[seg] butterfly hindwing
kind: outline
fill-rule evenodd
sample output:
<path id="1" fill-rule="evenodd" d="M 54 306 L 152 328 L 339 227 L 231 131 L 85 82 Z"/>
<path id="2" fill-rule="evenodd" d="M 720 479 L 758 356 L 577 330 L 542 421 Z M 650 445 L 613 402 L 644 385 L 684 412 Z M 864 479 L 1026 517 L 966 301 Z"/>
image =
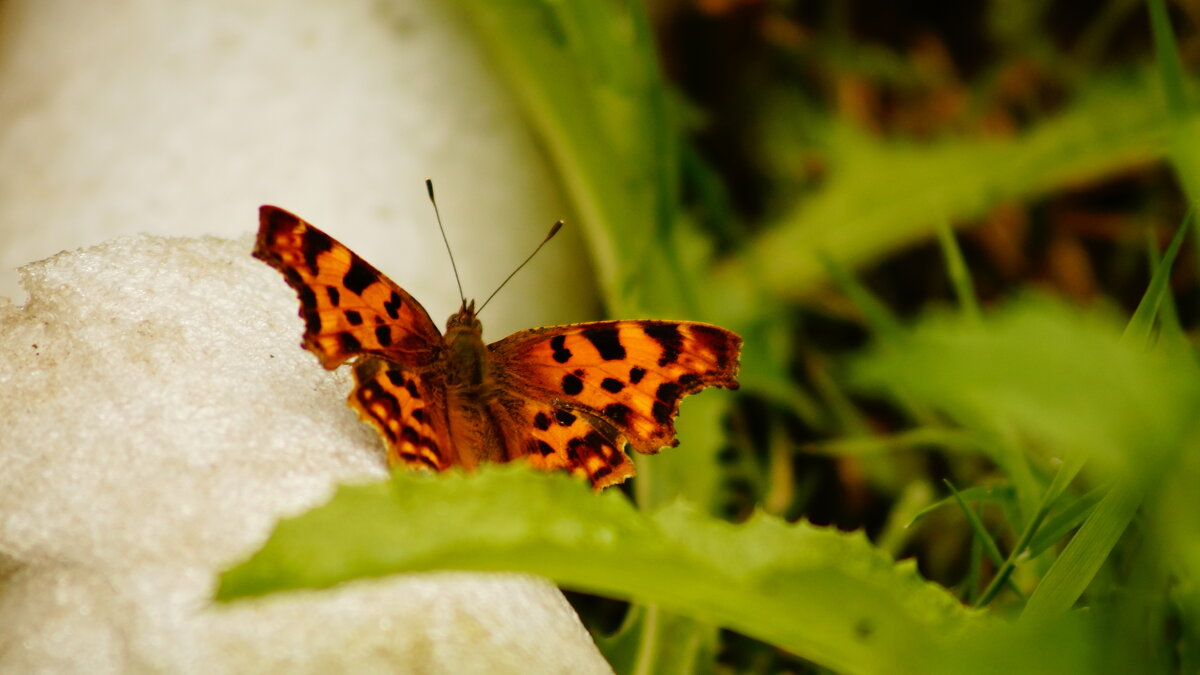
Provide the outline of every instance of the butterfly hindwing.
<path id="1" fill-rule="evenodd" d="M 333 369 L 349 358 L 362 354 L 378 355 L 409 366 L 425 365 L 434 358 L 442 342 L 441 334 L 422 306 L 411 296 L 346 247 L 297 216 L 273 206 L 263 206 L 260 210 L 260 227 L 254 255 L 282 272 L 288 282 L 298 293 L 301 303 L 300 314 L 305 321 L 304 346 L 316 354 L 326 368 Z"/>
<path id="2" fill-rule="evenodd" d="M 673 422 L 681 398 L 711 385 L 735 390 L 741 338 L 727 330 L 704 323 L 644 320 L 583 323 L 522 331 L 489 346 L 498 389 L 556 403 L 558 407 L 583 412 L 603 420 L 619 431 L 637 451 L 648 453 L 677 444 Z"/>
<path id="3" fill-rule="evenodd" d="M 625 443 L 623 435 L 609 424 L 582 411 L 558 407 L 550 403 L 517 396 L 508 391 L 498 390 L 495 395 L 494 416 L 501 426 L 512 457 L 522 457 L 535 468 L 548 471 L 564 470 L 587 478 L 597 490 L 618 483 L 635 474 L 633 463 L 622 449 Z"/>
<path id="4" fill-rule="evenodd" d="M 401 464 L 443 471 L 455 463 L 456 455 L 450 439 L 445 386 L 441 378 L 432 372 L 418 373 L 381 359 L 367 356 L 359 359 L 354 365 L 355 386 L 349 398 L 349 404 L 359 412 L 361 418 L 373 425 L 384 438 L 387 446 L 389 465 Z"/>

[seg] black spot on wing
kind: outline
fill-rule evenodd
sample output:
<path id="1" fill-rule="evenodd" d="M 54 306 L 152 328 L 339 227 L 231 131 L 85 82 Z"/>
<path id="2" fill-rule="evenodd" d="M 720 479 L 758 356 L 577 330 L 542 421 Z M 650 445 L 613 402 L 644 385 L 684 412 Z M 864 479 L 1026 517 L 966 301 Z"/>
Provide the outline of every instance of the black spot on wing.
<path id="1" fill-rule="evenodd" d="M 536 440 L 536 445 L 538 452 L 544 456 L 549 455 L 554 453 L 553 447 L 543 440 Z"/>
<path id="2" fill-rule="evenodd" d="M 405 426 L 402 430 L 400 437 L 403 441 L 407 442 L 416 447 L 427 449 L 434 455 L 440 459 L 442 457 L 439 446 L 434 440 L 422 435 L 414 428 L 410 426 Z M 417 454 L 414 458 L 427 464 L 430 468 L 437 469 L 438 467 L 436 463 L 423 454 Z"/>
<path id="3" fill-rule="evenodd" d="M 437 471 L 437 465 L 432 460 L 425 456 L 417 453 L 401 451 L 399 454 L 401 458 L 411 462 L 419 462 L 423 463 L 430 468 Z"/>
<path id="4" fill-rule="evenodd" d="M 567 363 L 572 357 L 572 352 L 565 348 L 565 335 L 557 335 L 551 339 L 550 344 L 552 351 L 553 349 L 552 358 L 559 363 Z"/>
<path id="5" fill-rule="evenodd" d="M 333 249 L 333 241 L 329 236 L 310 227 L 304 230 L 302 248 L 304 252 L 305 262 L 312 276 L 316 276 L 319 270 L 318 259 L 319 255 Z"/>
<path id="6" fill-rule="evenodd" d="M 652 406 L 652 415 L 657 422 L 661 424 L 665 424 L 669 423 L 672 411 L 683 394 L 683 392 L 679 385 L 673 382 L 663 382 L 657 389 L 655 395 L 657 399 Z"/>
<path id="7" fill-rule="evenodd" d="M 646 373 L 646 369 L 635 366 L 629 371 L 629 381 L 633 384 L 638 384 L 642 379 Z"/>
<path id="8" fill-rule="evenodd" d="M 601 388 L 611 393 L 617 393 L 623 390 L 625 385 L 621 382 L 613 378 L 605 378 L 601 383 Z"/>
<path id="9" fill-rule="evenodd" d="M 422 399 L 420 393 L 415 384 L 412 380 L 408 380 L 404 382 L 404 386 L 408 392 L 411 398 L 416 399 Z"/>
<path id="10" fill-rule="evenodd" d="M 578 395 L 583 389 L 583 383 L 581 379 L 574 374 L 567 374 L 562 379 L 561 386 L 563 393 L 570 395 Z"/>
<path id="11" fill-rule="evenodd" d="M 388 301 L 384 303 L 384 308 L 390 318 L 394 320 L 399 319 L 399 310 L 402 304 L 402 297 L 397 292 L 393 290 Z"/>
<path id="12" fill-rule="evenodd" d="M 414 445 L 418 445 L 421 439 L 420 435 L 414 427 L 405 426 L 401 431 L 400 437 L 401 439 Z"/>
<path id="13" fill-rule="evenodd" d="M 293 214 L 277 207 L 264 206 L 260 208 L 260 218 L 265 218 L 268 229 L 274 233 L 281 230 L 294 228 L 299 221 L 299 218 Z"/>
<path id="14" fill-rule="evenodd" d="M 375 328 L 374 334 L 381 347 L 388 347 L 392 344 L 391 330 L 386 326 L 380 325 Z"/>
<path id="15" fill-rule="evenodd" d="M 674 362 L 678 359 L 682 346 L 682 337 L 677 324 L 653 324 L 644 326 L 643 330 L 646 335 L 658 343 L 663 352 L 657 362 L 660 367 Z"/>
<path id="16" fill-rule="evenodd" d="M 652 415 L 658 424 L 666 424 L 670 422 L 671 415 L 671 411 L 669 407 L 661 402 L 656 400 L 652 407 Z"/>
<path id="17" fill-rule="evenodd" d="M 376 280 L 376 276 L 371 270 L 367 264 L 360 259 L 355 258 L 343 278 L 343 285 L 356 294 L 361 296 L 364 290 Z"/>
<path id="18" fill-rule="evenodd" d="M 678 384 L 669 381 L 661 383 L 656 392 L 656 398 L 661 401 L 669 405 L 678 401 L 682 394 L 682 390 Z"/>
<path id="19" fill-rule="evenodd" d="M 565 410 L 560 409 L 555 411 L 555 420 L 560 426 L 569 427 L 573 425 L 577 419 L 575 415 Z"/>
<path id="20" fill-rule="evenodd" d="M 629 407 L 621 403 L 610 403 L 603 410 L 603 416 L 618 426 L 627 426 L 629 416 L 632 412 Z"/>
<path id="21" fill-rule="evenodd" d="M 692 336 L 702 345 L 712 352 L 716 357 L 719 370 L 725 371 L 729 366 L 732 349 L 738 342 L 736 335 L 731 342 L 731 333 L 715 326 L 703 325 L 693 325 L 688 328 Z"/>
<path id="22" fill-rule="evenodd" d="M 322 327 L 319 316 L 316 310 L 317 304 L 316 294 L 294 269 L 286 269 L 284 273 L 288 282 L 297 292 L 301 305 L 300 314 L 305 320 L 307 333 L 315 335 L 320 334 Z"/>
<path id="23" fill-rule="evenodd" d="M 605 439 L 597 431 L 593 430 L 582 437 L 577 437 L 570 440 L 567 445 L 568 456 L 574 459 L 578 459 L 578 449 L 585 448 L 589 449 L 597 453 L 606 443 Z"/>
<path id="24" fill-rule="evenodd" d="M 582 332 L 583 336 L 590 341 L 597 350 L 603 360 L 617 360 L 626 358 L 626 351 L 620 341 L 617 328 L 609 326 L 602 326 L 587 329 Z"/>
<path id="25" fill-rule="evenodd" d="M 545 431 L 549 429 L 551 425 L 551 419 L 543 412 L 538 412 L 535 416 L 534 421 L 534 425 L 538 430 Z"/>
<path id="26" fill-rule="evenodd" d="M 338 333 L 339 342 L 342 350 L 349 353 L 360 352 L 362 349 L 362 344 L 353 334 L 346 332 Z"/>
<path id="27" fill-rule="evenodd" d="M 357 326 L 363 324 L 363 318 L 360 312 L 353 310 L 346 310 L 343 315 L 351 325 Z"/>
<path id="28" fill-rule="evenodd" d="M 336 287 L 328 286 L 326 289 L 327 295 L 331 306 L 336 307 L 340 305 L 340 293 Z"/>
<path id="29" fill-rule="evenodd" d="M 310 334 L 319 334 L 322 327 L 319 316 L 315 311 L 305 313 L 306 331 Z"/>

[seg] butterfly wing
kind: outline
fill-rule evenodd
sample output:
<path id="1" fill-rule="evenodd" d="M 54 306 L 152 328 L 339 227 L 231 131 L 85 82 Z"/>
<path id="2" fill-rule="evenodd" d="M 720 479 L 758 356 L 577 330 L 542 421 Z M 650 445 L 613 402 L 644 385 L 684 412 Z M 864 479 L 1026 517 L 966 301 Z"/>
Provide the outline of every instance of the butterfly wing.
<path id="1" fill-rule="evenodd" d="M 665 446 L 677 445 L 673 421 L 682 398 L 712 385 L 735 390 L 741 339 L 731 331 L 703 323 L 644 320 L 585 323 L 536 329 L 518 333 L 488 346 L 498 390 L 506 397 L 528 402 L 505 405 L 524 432 L 526 447 L 538 447 L 548 457 L 539 441 L 567 457 L 570 443 L 582 444 L 612 464 L 607 447 L 621 448 L 624 440 L 641 453 L 653 453 Z M 577 417 L 561 431 L 553 424 L 543 430 L 546 420 L 557 422 L 560 411 Z"/>
<path id="2" fill-rule="evenodd" d="M 585 477 L 598 489 L 622 482 L 636 472 L 632 462 L 622 449 L 625 443 L 624 436 L 609 424 L 582 411 L 572 411 L 547 401 L 527 398 L 501 388 L 494 394 L 493 417 L 500 425 L 510 458 L 522 457 L 535 468 L 548 471 L 563 470 Z"/>
<path id="3" fill-rule="evenodd" d="M 299 295 L 301 303 L 300 315 L 306 323 L 303 345 L 317 355 L 324 367 L 332 370 L 348 359 L 363 354 L 379 356 L 410 366 L 426 365 L 436 359 L 442 344 L 440 332 L 421 305 L 411 296 L 339 242 L 300 218 L 278 207 L 264 205 L 260 210 L 260 227 L 253 255 L 278 269 Z"/>
<path id="4" fill-rule="evenodd" d="M 405 369 L 394 363 L 379 358 L 367 356 L 354 363 L 355 386 L 348 400 L 351 407 L 357 410 L 361 418 L 374 426 L 384 438 L 387 444 L 389 465 L 403 464 L 441 471 L 447 469 L 456 462 L 456 454 L 450 439 L 445 384 L 438 372 L 432 369 L 421 372 Z"/>

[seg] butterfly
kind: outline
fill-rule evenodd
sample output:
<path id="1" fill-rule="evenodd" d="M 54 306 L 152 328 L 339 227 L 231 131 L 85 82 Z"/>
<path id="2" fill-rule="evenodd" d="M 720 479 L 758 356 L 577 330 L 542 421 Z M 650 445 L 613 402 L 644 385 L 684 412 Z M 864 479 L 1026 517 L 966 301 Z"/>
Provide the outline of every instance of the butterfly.
<path id="1" fill-rule="evenodd" d="M 711 386 L 736 389 L 741 338 L 731 331 L 705 323 L 653 320 L 601 321 L 530 329 L 485 346 L 474 302 L 465 300 L 440 333 L 424 308 L 408 293 L 335 239 L 290 212 L 274 206 L 261 206 L 259 230 L 253 256 L 278 269 L 298 295 L 305 328 L 302 344 L 330 371 L 352 359 L 355 384 L 347 402 L 385 438 L 389 463 L 442 471 L 458 465 L 471 470 L 482 462 L 524 461 L 543 470 L 564 470 L 587 478 L 597 490 L 623 481 L 634 474 L 634 465 L 624 451 L 626 444 L 644 454 L 677 445 L 673 420 L 683 397 Z"/>

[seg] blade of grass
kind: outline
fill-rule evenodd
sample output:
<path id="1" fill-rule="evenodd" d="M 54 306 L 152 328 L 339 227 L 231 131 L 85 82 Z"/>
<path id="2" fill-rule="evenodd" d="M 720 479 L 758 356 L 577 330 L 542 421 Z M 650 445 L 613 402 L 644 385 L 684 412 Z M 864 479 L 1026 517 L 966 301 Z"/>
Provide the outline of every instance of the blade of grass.
<path id="1" fill-rule="evenodd" d="M 918 518 L 915 513 L 925 510 L 935 495 L 933 486 L 924 480 L 918 479 L 906 484 L 890 511 L 887 518 L 876 539 L 876 545 L 895 558 L 900 558 L 905 548 L 917 531 L 909 525 Z"/>
<path id="2" fill-rule="evenodd" d="M 1177 47 L 1164 0 L 1148 0 L 1148 7 L 1157 63 L 1168 110 L 1176 120 L 1180 120 L 1187 115 L 1191 107 L 1185 84 L 1183 67 L 1179 58 Z"/>
<path id="3" fill-rule="evenodd" d="M 1187 337 L 1181 325 L 1174 297 L 1172 293 L 1165 291 L 1158 315 L 1159 321 L 1159 339 L 1182 349 L 1186 349 Z M 1151 270 L 1156 270 L 1162 261 L 1162 255 L 1158 249 L 1156 237 L 1153 228 L 1147 228 L 1147 256 Z"/>
<path id="4" fill-rule="evenodd" d="M 1173 237 L 1161 260 L 1155 269 L 1147 289 L 1121 337 L 1123 342 L 1135 342 L 1148 345 L 1151 337 L 1154 319 L 1157 315 L 1168 289 L 1168 284 L 1171 270 L 1184 238 L 1189 230 L 1194 217 L 1194 209 L 1189 209 L 1182 224 Z"/>
<path id="5" fill-rule="evenodd" d="M 939 243 L 942 251 L 947 274 L 959 304 L 964 313 L 975 322 L 982 322 L 982 316 L 972 279 L 963 258 L 962 253 L 952 229 L 946 219 L 938 219 L 935 225 Z"/>
<path id="6" fill-rule="evenodd" d="M 894 345 L 902 341 L 905 331 L 899 322 L 887 307 L 876 298 L 872 292 L 834 258 L 819 252 L 818 256 L 828 275 L 841 290 L 862 313 L 868 325 L 876 336 L 883 341 Z"/>
<path id="7" fill-rule="evenodd" d="M 980 518 L 966 502 L 963 496 L 949 480 L 944 479 L 943 483 L 950 491 L 953 498 L 957 503 L 972 529 L 977 540 L 982 543 L 984 551 L 995 565 L 1001 565 L 1004 561 L 1004 557 Z"/>
<path id="8" fill-rule="evenodd" d="M 1046 490 L 1039 506 L 1021 534 L 1017 542 L 978 601 L 975 606 L 982 607 L 991 601 L 1002 585 L 1006 583 L 1018 561 L 1026 558 L 1028 545 L 1048 514 L 1051 507 L 1069 486 L 1082 468 L 1085 460 L 1078 456 L 1074 456 L 1061 466 L 1050 486 Z"/>
<path id="9" fill-rule="evenodd" d="M 966 589 L 964 597 L 968 606 L 975 606 L 981 590 L 981 577 L 983 553 L 983 543 L 978 539 L 973 537 L 970 550 L 968 565 L 968 574 L 964 582 Z"/>
<path id="10" fill-rule="evenodd" d="M 1081 524 L 1088 516 L 1103 497 L 1107 490 L 1102 487 L 1097 487 L 1072 502 L 1064 509 L 1048 519 L 1029 544 L 1029 557 L 1036 557 L 1047 550 Z"/>
<path id="11" fill-rule="evenodd" d="M 928 505 L 915 514 L 905 527 L 911 527 L 915 525 L 923 518 L 931 513 L 951 504 L 967 501 L 983 502 L 992 501 L 1008 501 L 1014 499 L 1017 494 L 1014 487 L 1006 485 L 996 486 L 978 486 L 955 492 L 951 495 Z M 997 564 L 1001 564 L 1002 560 L 996 560 Z"/>
<path id="12" fill-rule="evenodd" d="M 805 452 L 840 457 L 852 457 L 885 454 L 918 447 L 931 446 L 951 451 L 966 452 L 978 452 L 985 447 L 986 442 L 970 431 L 935 427 L 919 427 L 919 428 L 887 435 L 855 436 L 804 445 Z"/>
<path id="13" fill-rule="evenodd" d="M 952 496 L 960 507 L 972 529 L 975 542 L 981 545 L 982 550 L 995 565 L 999 566 L 1003 564 L 1005 558 L 975 511 L 967 505 L 961 494 L 954 487 L 949 480 L 943 480 L 943 482 L 951 492 Z M 1023 593 L 1011 580 L 1010 576 L 1006 575 L 1003 580 L 1018 597 L 1023 597 Z"/>
<path id="14" fill-rule="evenodd" d="M 1141 503 L 1144 491 L 1141 481 L 1123 481 L 1115 484 L 1105 495 L 1034 590 L 1021 615 L 1022 620 L 1038 620 L 1068 611 L 1083 593 L 1132 519 Z"/>
<path id="15" fill-rule="evenodd" d="M 1150 24 L 1153 37 L 1159 76 L 1170 122 L 1171 140 L 1168 155 L 1192 207 L 1200 206 L 1200 153 L 1197 149 L 1200 133 L 1193 103 L 1189 94 L 1183 68 L 1164 0 L 1148 0 Z"/>

